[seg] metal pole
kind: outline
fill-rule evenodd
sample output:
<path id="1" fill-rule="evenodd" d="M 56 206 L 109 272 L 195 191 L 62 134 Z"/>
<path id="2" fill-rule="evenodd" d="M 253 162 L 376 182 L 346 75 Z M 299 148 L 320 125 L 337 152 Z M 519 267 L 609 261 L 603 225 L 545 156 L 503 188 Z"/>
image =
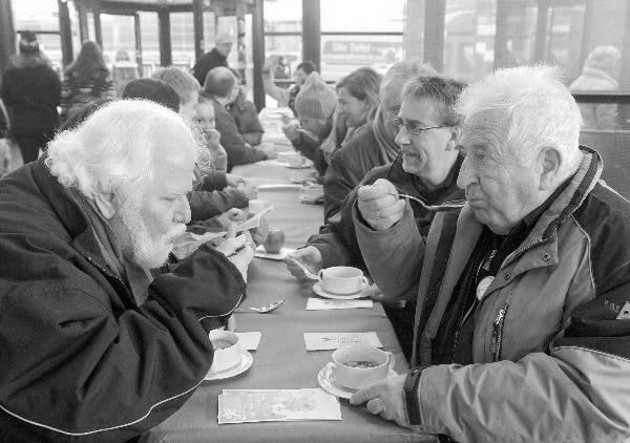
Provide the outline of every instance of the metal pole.
<path id="1" fill-rule="evenodd" d="M 429 63 L 439 72 L 443 71 L 444 67 L 444 39 L 446 0 L 433 0 L 425 2 L 425 7 L 424 55 L 424 61 Z M 407 16 L 407 20 L 411 19 Z"/>
<path id="2" fill-rule="evenodd" d="M 16 53 L 16 37 L 13 19 L 11 0 L 0 0 L 0 74 L 3 72 L 7 65 L 11 56 Z"/>
<path id="3" fill-rule="evenodd" d="M 171 30 L 170 25 L 170 12 L 167 8 L 163 8 L 158 12 L 159 30 L 160 63 L 162 67 L 172 66 Z"/>
<path id="4" fill-rule="evenodd" d="M 265 52 L 264 21 L 264 0 L 255 0 L 252 21 L 252 36 L 253 68 L 253 84 L 254 102 L 258 111 L 265 107 L 265 94 L 262 76 L 262 68 L 264 64 Z"/>
<path id="5" fill-rule="evenodd" d="M 320 0 L 302 0 L 302 53 L 304 61 L 308 60 L 313 62 L 320 73 L 321 71 L 321 19 Z"/>
<path id="6" fill-rule="evenodd" d="M 195 59 L 197 60 L 204 54 L 205 50 L 204 30 L 203 15 L 204 8 L 203 7 L 203 0 L 193 0 L 192 7 L 193 5 L 193 22 L 194 30 L 195 52 Z"/>
<path id="7" fill-rule="evenodd" d="M 140 77 L 144 76 L 143 67 L 142 42 L 140 14 L 136 13 L 133 15 L 134 21 L 135 48 L 136 52 L 136 63 L 138 67 L 138 72 Z"/>
<path id="8" fill-rule="evenodd" d="M 73 52 L 72 37 L 71 24 L 67 1 L 57 0 L 59 15 L 59 25 L 61 41 L 62 59 L 63 68 L 71 64 L 73 60 Z"/>

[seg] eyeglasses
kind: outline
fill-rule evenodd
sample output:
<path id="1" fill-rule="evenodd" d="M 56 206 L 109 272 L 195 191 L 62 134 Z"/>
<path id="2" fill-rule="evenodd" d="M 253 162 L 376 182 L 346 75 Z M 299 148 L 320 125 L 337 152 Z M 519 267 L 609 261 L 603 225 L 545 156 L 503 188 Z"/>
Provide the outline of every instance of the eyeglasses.
<path id="1" fill-rule="evenodd" d="M 407 131 L 411 134 L 417 136 L 423 132 L 428 130 L 446 127 L 448 127 L 451 125 L 443 125 L 428 127 L 422 127 L 419 122 L 403 120 L 399 118 L 391 120 L 392 125 L 398 130 L 399 130 L 404 126 Z"/>

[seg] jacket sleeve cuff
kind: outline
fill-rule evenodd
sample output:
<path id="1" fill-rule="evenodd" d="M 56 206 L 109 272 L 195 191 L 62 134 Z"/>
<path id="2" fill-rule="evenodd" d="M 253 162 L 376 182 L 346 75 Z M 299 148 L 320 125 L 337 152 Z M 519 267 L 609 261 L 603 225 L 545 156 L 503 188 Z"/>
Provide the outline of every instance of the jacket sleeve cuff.
<path id="1" fill-rule="evenodd" d="M 403 387 L 405 403 L 408 421 L 412 425 L 416 426 L 421 425 L 421 418 L 418 388 L 422 372 L 426 366 L 412 368 L 407 375 Z"/>

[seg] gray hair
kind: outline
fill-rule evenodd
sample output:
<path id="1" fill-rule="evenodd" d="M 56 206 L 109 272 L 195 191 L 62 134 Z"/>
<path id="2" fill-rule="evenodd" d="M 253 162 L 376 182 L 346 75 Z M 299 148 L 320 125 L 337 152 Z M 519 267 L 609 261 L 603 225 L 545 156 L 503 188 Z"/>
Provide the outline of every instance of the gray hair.
<path id="1" fill-rule="evenodd" d="M 189 73 L 179 68 L 172 66 L 156 70 L 152 75 L 151 78 L 163 81 L 173 88 L 179 97 L 180 101 L 180 104 L 185 104 L 191 99 L 191 95 L 195 92 L 200 92 L 201 87 L 198 81 Z"/>
<path id="2" fill-rule="evenodd" d="M 472 85 L 463 92 L 460 99 L 459 110 L 464 116 L 464 128 L 471 117 L 481 112 L 492 110 L 504 119 L 505 135 L 504 146 L 517 156 L 522 164 L 528 164 L 547 146 L 558 150 L 563 161 L 558 177 L 564 179 L 576 170 L 580 162 L 579 139 L 582 118 L 577 104 L 567 88 L 561 80 L 562 76 L 558 68 L 544 65 L 535 65 L 499 70 L 480 81 Z"/>
<path id="3" fill-rule="evenodd" d="M 380 87 L 380 94 L 381 98 L 391 93 L 400 94 L 404 86 L 411 78 L 421 76 L 433 76 L 438 74 L 430 64 L 423 64 L 418 61 L 401 61 L 393 64 L 387 71 L 383 77 Z"/>
<path id="4" fill-rule="evenodd" d="M 108 193 L 131 189 L 131 185 L 144 184 L 154 171 L 156 162 L 160 160 L 154 153 L 156 138 L 156 131 L 160 128 L 168 128 L 174 131 L 180 131 L 189 137 L 189 142 L 176 147 L 179 150 L 189 149 L 197 159 L 197 147 L 195 139 L 188 126 L 178 114 L 160 105 L 148 101 L 136 100 L 122 100 L 112 102 L 100 108 L 82 124 L 74 129 L 59 133 L 53 141 L 49 143 L 46 164 L 50 171 L 64 187 L 77 189 L 87 198 L 92 199 L 100 193 Z"/>
<path id="5" fill-rule="evenodd" d="M 435 101 L 441 105 L 438 110 L 438 114 L 441 120 L 442 124 L 450 126 L 459 126 L 462 122 L 462 118 L 457 108 L 457 103 L 462 92 L 466 85 L 463 83 L 449 78 L 438 76 L 428 76 L 420 75 L 410 80 L 404 87 L 402 94 L 403 100 L 411 96 L 422 98 L 429 98 Z"/>

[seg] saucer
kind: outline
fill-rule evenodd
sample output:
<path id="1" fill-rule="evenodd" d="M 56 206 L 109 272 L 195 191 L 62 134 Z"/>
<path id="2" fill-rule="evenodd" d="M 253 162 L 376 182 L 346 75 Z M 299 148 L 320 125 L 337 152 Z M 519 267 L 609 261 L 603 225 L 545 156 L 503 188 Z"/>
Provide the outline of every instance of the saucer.
<path id="1" fill-rule="evenodd" d="M 339 398 L 350 399 L 357 390 L 338 385 L 334 382 L 336 382 L 334 374 L 334 363 L 329 361 L 319 372 L 317 378 L 320 387 L 326 392 Z M 394 370 L 390 368 L 386 378 L 391 378 L 398 375 Z"/>
<path id="2" fill-rule="evenodd" d="M 323 289 L 320 282 L 316 282 L 313 286 L 313 292 L 319 296 L 330 299 L 344 300 L 348 300 L 364 298 L 367 297 L 360 291 L 353 294 L 344 295 L 334 294 L 328 292 Z"/>
<path id="3" fill-rule="evenodd" d="M 248 370 L 251 366 L 253 362 L 253 358 L 251 354 L 247 350 L 243 350 L 241 354 L 241 359 L 240 363 L 235 366 L 221 371 L 213 372 L 208 372 L 204 379 L 205 381 L 209 381 L 222 380 L 238 376 Z"/>

